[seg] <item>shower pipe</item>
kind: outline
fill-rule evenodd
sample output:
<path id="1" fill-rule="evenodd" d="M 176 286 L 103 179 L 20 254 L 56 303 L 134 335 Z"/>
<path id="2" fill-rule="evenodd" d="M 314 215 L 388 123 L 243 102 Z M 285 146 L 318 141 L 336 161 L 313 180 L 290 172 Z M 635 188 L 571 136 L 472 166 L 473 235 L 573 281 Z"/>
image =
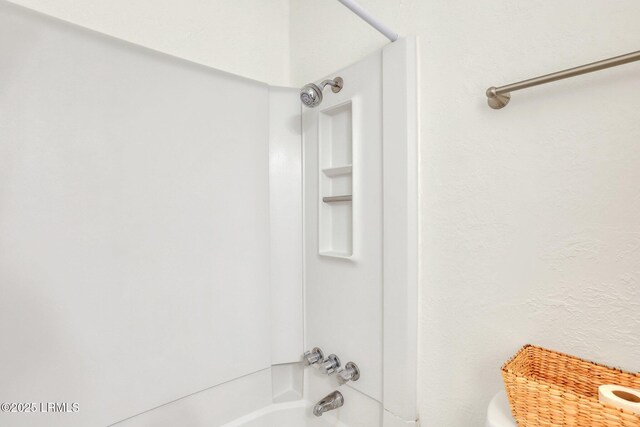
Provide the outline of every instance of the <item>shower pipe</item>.
<path id="1" fill-rule="evenodd" d="M 337 0 L 381 33 L 391 41 L 391 42 L 395 42 L 398 38 L 398 34 L 368 13 L 359 3 L 354 0 Z"/>
<path id="2" fill-rule="evenodd" d="M 622 65 L 640 60 L 640 51 L 636 51 L 631 53 L 588 64 L 545 75 L 515 83 L 499 87 L 491 87 L 486 91 L 487 101 L 489 106 L 494 109 L 500 109 L 506 106 L 509 102 L 511 97 L 510 93 L 519 90 L 585 74 Z"/>

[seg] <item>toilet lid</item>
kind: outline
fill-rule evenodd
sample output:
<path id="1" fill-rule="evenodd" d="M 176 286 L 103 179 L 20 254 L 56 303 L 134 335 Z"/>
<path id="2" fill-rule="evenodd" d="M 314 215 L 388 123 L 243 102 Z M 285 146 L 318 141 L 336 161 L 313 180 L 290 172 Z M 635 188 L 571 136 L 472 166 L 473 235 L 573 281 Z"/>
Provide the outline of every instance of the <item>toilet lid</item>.
<path id="1" fill-rule="evenodd" d="M 486 427 L 518 427 L 512 417 L 506 393 L 502 391 L 495 396 L 490 403 L 487 413 L 487 422 Z"/>

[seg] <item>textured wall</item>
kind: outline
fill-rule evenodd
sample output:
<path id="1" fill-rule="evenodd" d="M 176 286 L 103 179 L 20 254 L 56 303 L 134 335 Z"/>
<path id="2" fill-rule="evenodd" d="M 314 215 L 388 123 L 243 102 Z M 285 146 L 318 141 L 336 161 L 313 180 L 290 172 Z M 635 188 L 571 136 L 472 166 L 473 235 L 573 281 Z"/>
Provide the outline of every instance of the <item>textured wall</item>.
<path id="1" fill-rule="evenodd" d="M 179 1 L 155 0 L 82 0 L 11 0 L 16 3 L 85 27 L 167 53 L 236 74 L 277 85 L 285 85 L 289 79 L 288 13 L 289 0 L 183 0 Z"/>
<path id="2" fill-rule="evenodd" d="M 424 426 L 481 426 L 488 400 L 502 387 L 498 367 L 524 343 L 531 342 L 640 371 L 640 288 L 640 195 L 636 183 L 640 177 L 639 64 L 517 93 L 508 109 L 497 112 L 487 108 L 483 94 L 486 88 L 638 49 L 640 4 L 630 0 L 615 2 L 516 2 L 493 0 L 479 2 L 362 0 L 362 4 L 399 32 L 421 37 L 421 158 L 422 296 L 420 372 L 420 411 Z M 323 23 L 308 31 L 315 5 L 313 0 L 294 0 L 291 11 L 292 69 L 296 84 L 315 79 L 362 57 L 386 43 L 384 39 L 334 2 L 323 5 Z"/>

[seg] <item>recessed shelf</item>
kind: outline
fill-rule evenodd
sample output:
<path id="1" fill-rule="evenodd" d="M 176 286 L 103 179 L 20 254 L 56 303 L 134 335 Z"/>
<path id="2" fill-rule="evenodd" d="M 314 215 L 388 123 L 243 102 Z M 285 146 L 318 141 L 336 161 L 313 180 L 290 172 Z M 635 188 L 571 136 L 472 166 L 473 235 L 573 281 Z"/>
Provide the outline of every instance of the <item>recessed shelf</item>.
<path id="1" fill-rule="evenodd" d="M 319 176 L 319 193 L 321 202 L 319 208 L 319 252 L 321 256 L 348 259 L 353 253 L 353 205 L 352 201 L 353 187 L 353 160 L 352 104 L 350 102 L 320 111 L 318 128 L 319 134 L 319 168 L 322 172 Z"/>
<path id="2" fill-rule="evenodd" d="M 336 167 L 326 168 L 322 170 L 325 175 L 329 177 L 332 177 L 342 175 L 351 174 L 352 172 L 352 165 L 343 165 L 345 166 L 340 166 Z"/>

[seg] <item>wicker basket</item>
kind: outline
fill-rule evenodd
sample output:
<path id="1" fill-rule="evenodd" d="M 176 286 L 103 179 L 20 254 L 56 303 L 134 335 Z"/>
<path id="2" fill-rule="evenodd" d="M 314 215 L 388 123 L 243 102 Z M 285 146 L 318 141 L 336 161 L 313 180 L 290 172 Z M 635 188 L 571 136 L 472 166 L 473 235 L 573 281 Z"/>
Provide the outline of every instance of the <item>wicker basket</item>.
<path id="1" fill-rule="evenodd" d="M 502 367 L 502 374 L 513 415 L 520 427 L 640 427 L 640 416 L 598 402 L 598 386 L 606 384 L 613 384 L 640 389 L 640 374 L 634 374 L 586 361 L 567 355 L 533 346 L 527 345 Z"/>

